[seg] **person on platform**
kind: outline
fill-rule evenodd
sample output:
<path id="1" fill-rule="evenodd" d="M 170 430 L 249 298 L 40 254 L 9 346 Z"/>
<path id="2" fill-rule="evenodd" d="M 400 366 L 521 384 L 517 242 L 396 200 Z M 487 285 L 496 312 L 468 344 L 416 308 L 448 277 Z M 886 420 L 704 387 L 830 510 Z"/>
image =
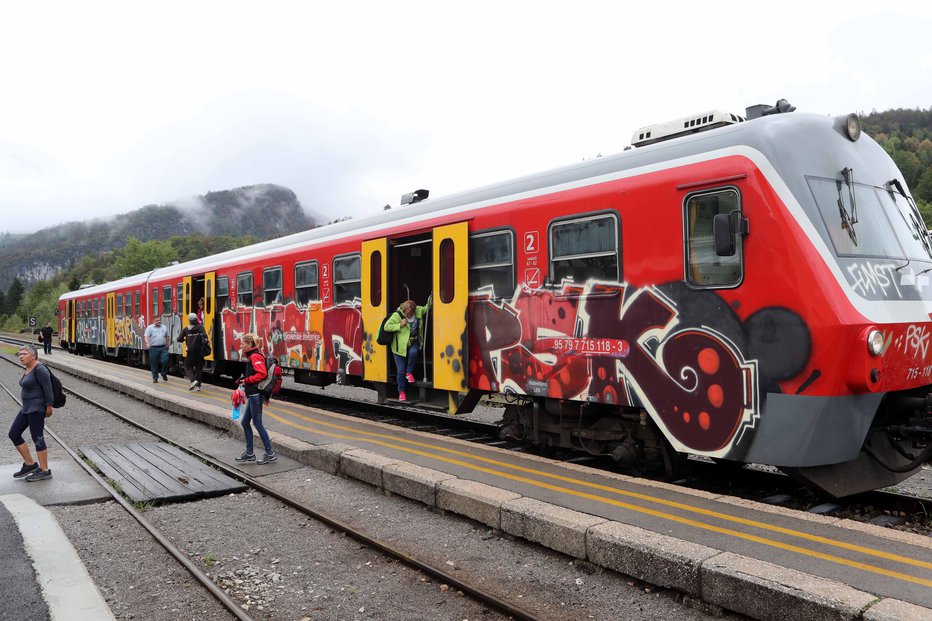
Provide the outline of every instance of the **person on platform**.
<path id="1" fill-rule="evenodd" d="M 44 436 L 44 428 L 45 418 L 52 415 L 53 393 L 50 372 L 46 366 L 38 363 L 37 349 L 31 345 L 24 345 L 18 352 L 19 361 L 26 369 L 20 381 L 22 406 L 13 421 L 8 436 L 24 461 L 20 470 L 12 475 L 16 479 L 22 478 L 29 483 L 51 478 L 52 474 L 48 464 L 48 451 Z M 37 460 L 33 460 L 28 446 L 23 438 L 23 434 L 28 427 L 35 447 Z"/>
<path id="2" fill-rule="evenodd" d="M 385 322 L 384 327 L 385 332 L 396 332 L 395 336 L 392 341 L 391 348 L 396 369 L 396 379 L 399 396 L 399 401 L 407 401 L 406 391 L 408 386 L 416 382 L 413 373 L 423 334 L 423 320 L 429 309 L 432 301 L 429 296 L 426 306 L 417 306 L 413 300 L 407 300 L 400 305 L 397 312 L 392 314 Z"/>
<path id="3" fill-rule="evenodd" d="M 204 341 L 208 338 L 203 326 L 199 321 L 197 314 L 192 313 L 188 315 L 189 325 L 183 329 L 177 338 L 177 342 L 182 342 L 186 345 L 185 368 L 186 378 L 190 381 L 189 391 L 200 391 L 202 375 L 205 357 Z"/>
<path id="4" fill-rule="evenodd" d="M 40 330 L 40 339 L 43 344 L 44 352 L 47 355 L 51 355 L 52 351 L 52 345 L 53 329 L 50 322 L 47 322 L 46 326 Z"/>
<path id="5" fill-rule="evenodd" d="M 263 396 L 259 390 L 257 384 L 268 377 L 268 373 L 264 355 L 259 351 L 260 340 L 258 334 L 246 334 L 241 337 L 242 349 L 242 358 L 246 363 L 246 368 L 244 376 L 236 380 L 236 384 L 244 384 L 247 401 L 246 410 L 241 419 L 246 441 L 245 452 L 239 457 L 234 460 L 238 463 L 245 463 L 254 462 L 261 466 L 277 460 L 277 456 L 274 451 L 268 434 L 262 421 Z M 256 429 L 264 445 L 265 454 L 257 460 L 253 447 L 254 437 L 252 426 Z"/>
<path id="6" fill-rule="evenodd" d="M 162 321 L 160 316 L 156 316 L 153 323 L 146 327 L 144 334 L 144 345 L 149 351 L 150 368 L 154 383 L 158 382 L 159 371 L 164 382 L 168 380 L 167 372 L 168 370 L 169 356 L 167 347 L 169 340 L 169 332 L 167 327 L 162 325 Z"/>

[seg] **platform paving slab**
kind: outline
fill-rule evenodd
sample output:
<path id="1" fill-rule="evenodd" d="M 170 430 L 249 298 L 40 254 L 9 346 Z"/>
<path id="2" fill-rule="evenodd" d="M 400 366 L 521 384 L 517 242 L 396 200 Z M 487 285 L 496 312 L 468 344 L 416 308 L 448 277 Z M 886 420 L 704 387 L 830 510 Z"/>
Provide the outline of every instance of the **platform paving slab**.
<path id="1" fill-rule="evenodd" d="M 588 560 L 594 564 L 609 568 L 658 586 L 675 589 L 698 598 L 701 594 L 700 568 L 705 561 L 720 554 L 719 550 L 617 522 L 604 522 L 588 529 L 586 541 Z"/>
<path id="2" fill-rule="evenodd" d="M 884 599 L 871 606 L 863 615 L 863 621 L 929 621 L 932 617 L 932 612 L 928 608 L 922 607 L 895 599 Z"/>
<path id="3" fill-rule="evenodd" d="M 587 559 L 586 536 L 589 529 L 608 520 L 606 519 L 525 497 L 504 503 L 501 508 L 501 530 L 505 532 L 545 546 L 549 548 L 580 559 Z"/>
<path id="4" fill-rule="evenodd" d="M 32 561 L 38 583 L 48 607 L 49 617 L 54 621 L 105 621 L 114 619 L 113 615 L 64 532 L 53 515 L 33 500 L 21 494 L 0 495 L 0 500 L 13 517 L 23 538 L 23 547 Z"/>
<path id="5" fill-rule="evenodd" d="M 382 472 L 384 467 L 390 464 L 397 463 L 397 459 L 387 457 L 378 453 L 363 449 L 356 449 L 341 453 L 340 459 L 340 472 L 346 476 L 368 483 L 378 488 L 383 488 Z"/>
<path id="6" fill-rule="evenodd" d="M 861 614 L 880 598 L 841 583 L 725 551 L 702 564 L 702 600 L 762 620 L 787 621 L 840 621 L 861 619 Z"/>
<path id="7" fill-rule="evenodd" d="M 37 482 L 28 483 L 21 479 L 14 479 L 12 475 L 21 468 L 21 462 L 11 465 L 0 466 L 0 495 L 16 493 L 20 493 L 33 499 L 39 504 L 45 506 L 54 505 L 90 503 L 110 499 L 109 493 L 102 487 L 79 465 L 65 453 L 63 457 L 49 459 L 49 468 L 52 472 L 52 478 Z M 52 456 L 59 450 L 61 455 L 64 451 L 56 444 L 51 446 L 49 451 Z"/>
<path id="8" fill-rule="evenodd" d="M 437 507 L 436 496 L 437 486 L 446 481 L 458 478 L 454 475 L 409 463 L 397 462 L 385 466 L 382 472 L 384 487 L 386 491 L 411 499 L 416 500 L 431 507 Z"/>
<path id="9" fill-rule="evenodd" d="M 305 453 L 308 465 L 325 472 L 336 475 L 340 473 L 340 456 L 345 452 L 358 449 L 357 447 L 343 443 L 330 443 L 332 444 L 312 445 Z"/>
<path id="10" fill-rule="evenodd" d="M 437 488 L 437 508 L 459 514 L 487 525 L 495 529 L 501 529 L 501 508 L 503 504 L 521 497 L 519 494 L 481 483 L 460 479 L 453 479 L 442 482 Z"/>

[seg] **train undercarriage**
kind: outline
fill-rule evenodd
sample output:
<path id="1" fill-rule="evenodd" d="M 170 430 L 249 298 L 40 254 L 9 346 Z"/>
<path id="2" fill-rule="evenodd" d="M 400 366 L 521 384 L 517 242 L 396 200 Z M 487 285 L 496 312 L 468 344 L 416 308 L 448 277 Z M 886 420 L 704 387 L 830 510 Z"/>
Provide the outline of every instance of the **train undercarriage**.
<path id="1" fill-rule="evenodd" d="M 665 471 L 670 478 L 678 478 L 684 475 L 687 456 L 675 451 L 644 410 L 578 402 L 517 397 L 506 407 L 501 430 L 502 437 L 538 447 L 572 449 L 612 459 L 622 465 L 650 472 Z M 894 485 L 915 474 L 932 456 L 932 393 L 891 396 L 886 400 L 857 458 L 844 463 L 805 467 L 780 467 L 781 471 L 825 496 L 839 498 Z M 730 465 L 741 463 L 726 461 Z"/>

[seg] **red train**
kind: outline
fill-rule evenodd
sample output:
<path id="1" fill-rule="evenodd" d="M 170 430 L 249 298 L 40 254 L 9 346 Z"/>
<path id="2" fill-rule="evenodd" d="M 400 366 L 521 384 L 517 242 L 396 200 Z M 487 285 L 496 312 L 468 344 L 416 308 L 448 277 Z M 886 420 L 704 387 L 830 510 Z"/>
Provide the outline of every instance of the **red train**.
<path id="1" fill-rule="evenodd" d="M 716 110 L 636 131 L 631 150 L 439 199 L 419 201 L 427 192 L 411 195 L 411 204 L 368 219 L 345 222 L 65 294 L 60 301 L 62 345 L 73 351 L 144 363 L 142 331 L 157 313 L 176 335 L 198 299 L 205 298 L 205 325 L 215 344 L 207 369 L 220 374 L 238 374 L 239 336 L 256 331 L 297 382 L 324 385 L 335 382 L 371 386 L 383 400 L 395 394 L 389 352 L 373 338 L 383 317 L 405 300 L 433 298 L 417 385 L 408 397 L 463 413 L 490 392 L 511 395 L 502 433 L 538 445 L 575 447 L 623 461 L 661 464 L 672 470 L 690 452 L 729 462 L 770 464 L 837 496 L 893 484 L 913 473 L 929 458 L 931 363 L 929 359 L 932 246 L 921 218 L 892 159 L 862 131 L 856 114 L 836 118 L 796 113 L 782 99 L 778 106 L 749 108 L 748 119 Z"/>

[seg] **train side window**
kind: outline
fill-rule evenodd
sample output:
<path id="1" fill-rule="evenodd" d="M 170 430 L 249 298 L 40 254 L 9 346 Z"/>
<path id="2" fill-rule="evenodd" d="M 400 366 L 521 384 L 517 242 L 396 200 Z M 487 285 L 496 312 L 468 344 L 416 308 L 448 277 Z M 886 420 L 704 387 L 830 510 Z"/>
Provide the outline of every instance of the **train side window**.
<path id="1" fill-rule="evenodd" d="M 133 317 L 133 296 L 132 292 L 128 292 L 125 297 L 125 309 L 124 316 L 131 318 Z"/>
<path id="2" fill-rule="evenodd" d="M 151 291 L 151 318 L 154 319 L 158 314 L 159 309 L 158 292 L 158 288 L 153 288 Z"/>
<path id="3" fill-rule="evenodd" d="M 218 311 L 222 311 L 222 309 L 227 307 L 229 302 L 229 278 L 225 276 L 217 278 L 216 282 L 217 294 L 216 307 Z"/>
<path id="4" fill-rule="evenodd" d="M 615 282 L 619 281 L 619 228 L 616 216 L 611 214 L 555 222 L 551 225 L 549 234 L 550 240 L 550 276 L 555 285 L 565 281 L 583 283 L 591 279 Z"/>
<path id="5" fill-rule="evenodd" d="M 140 290 L 136 290 L 134 296 L 134 300 L 133 319 L 135 320 L 140 314 L 140 310 L 141 294 Z"/>
<path id="6" fill-rule="evenodd" d="M 370 288 L 369 292 L 371 305 L 377 307 L 381 306 L 382 300 L 382 255 L 381 251 L 374 251 L 370 256 Z"/>
<path id="7" fill-rule="evenodd" d="M 735 188 L 690 195 L 686 198 L 685 207 L 687 242 L 687 262 L 686 269 L 688 282 L 693 285 L 707 287 L 733 286 L 739 283 L 742 276 L 742 251 L 739 237 L 737 250 L 733 256 L 718 256 L 715 251 L 713 232 L 713 220 L 715 215 L 727 214 L 740 209 L 740 196 Z"/>
<path id="8" fill-rule="evenodd" d="M 183 315 L 184 283 L 180 283 L 177 285 L 175 303 L 176 313 L 179 317 Z"/>
<path id="9" fill-rule="evenodd" d="M 172 311 L 172 286 L 163 286 L 162 311 L 162 315 L 171 315 Z"/>
<path id="10" fill-rule="evenodd" d="M 469 285 L 470 291 L 477 291 L 482 288 L 487 287 L 491 289 L 493 297 L 500 298 L 510 298 L 515 290 L 513 233 L 509 230 L 471 235 L 469 241 Z"/>
<path id="11" fill-rule="evenodd" d="M 444 304 L 448 304 L 452 302 L 455 296 L 455 247 L 452 239 L 447 238 L 442 240 L 439 248 L 440 272 L 439 276 L 440 298 Z"/>
<path id="12" fill-rule="evenodd" d="M 283 272 L 281 267 L 264 269 L 263 274 L 263 288 L 264 304 L 268 306 L 282 303 L 282 286 Z"/>
<path id="13" fill-rule="evenodd" d="M 123 317 L 123 294 L 116 294 L 116 317 Z M 82 301 L 82 311 L 83 309 L 83 303 Z"/>
<path id="14" fill-rule="evenodd" d="M 306 307 L 310 302 L 319 300 L 319 282 L 318 263 L 314 261 L 296 264 L 295 269 L 295 291 L 297 304 L 302 307 Z"/>
<path id="15" fill-rule="evenodd" d="M 333 264 L 334 284 L 334 302 L 338 304 L 344 302 L 351 302 L 361 298 L 361 260 L 359 254 L 334 258 Z"/>
<path id="16" fill-rule="evenodd" d="M 99 306 L 100 312 L 100 316 L 104 318 L 105 312 L 105 303 L 106 297 L 102 297 L 98 300 L 100 300 Z"/>
<path id="17" fill-rule="evenodd" d="M 238 305 L 250 307 L 253 305 L 253 274 L 250 272 L 245 272 L 237 275 L 237 299 Z"/>
<path id="18" fill-rule="evenodd" d="M 98 314 L 98 300 L 99 299 L 95 298 L 92 300 L 93 304 L 93 316 L 97 316 Z"/>

